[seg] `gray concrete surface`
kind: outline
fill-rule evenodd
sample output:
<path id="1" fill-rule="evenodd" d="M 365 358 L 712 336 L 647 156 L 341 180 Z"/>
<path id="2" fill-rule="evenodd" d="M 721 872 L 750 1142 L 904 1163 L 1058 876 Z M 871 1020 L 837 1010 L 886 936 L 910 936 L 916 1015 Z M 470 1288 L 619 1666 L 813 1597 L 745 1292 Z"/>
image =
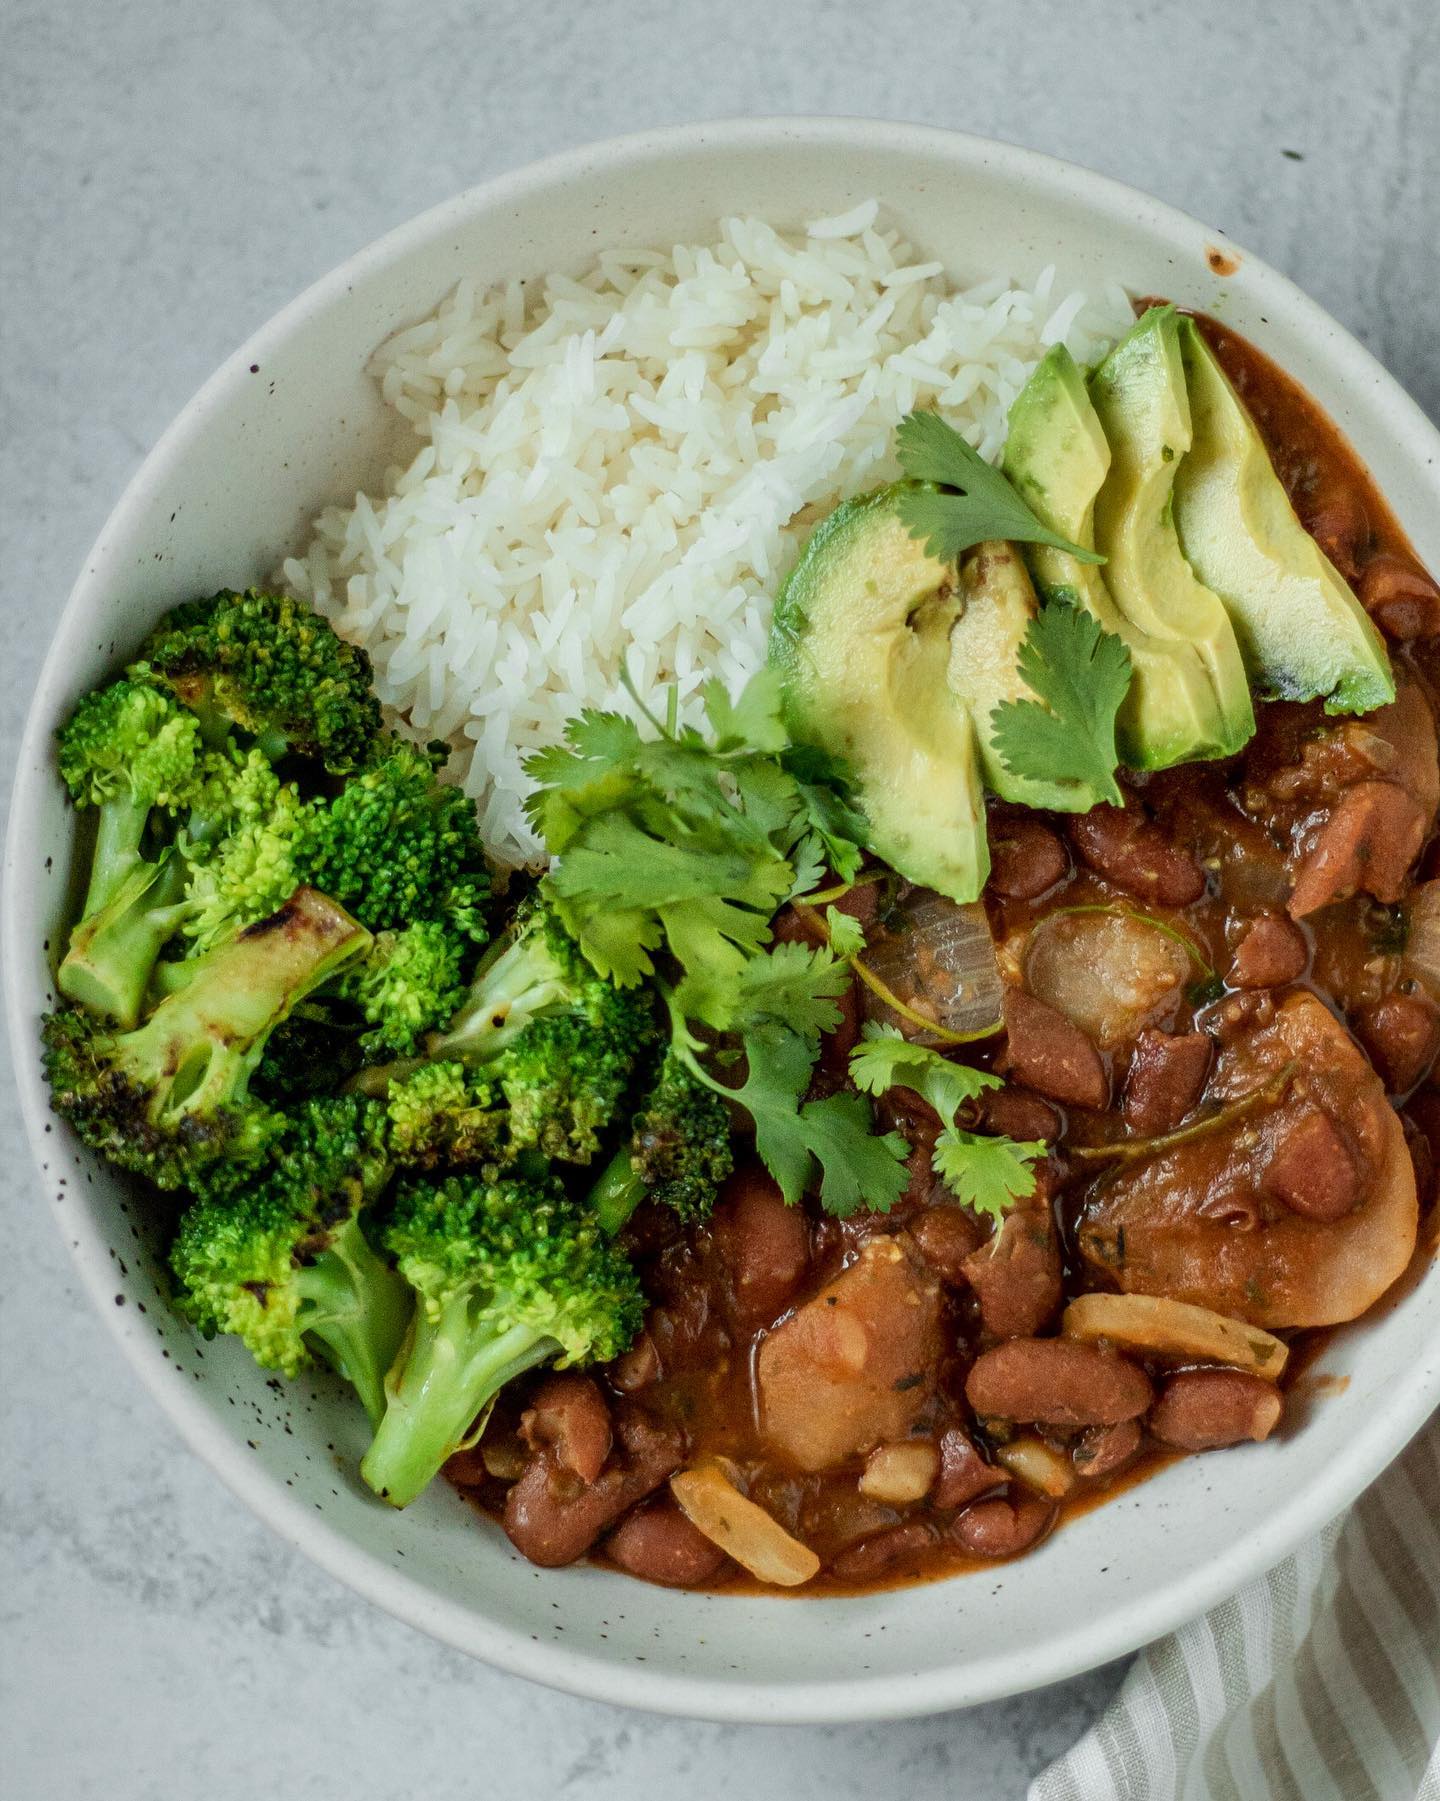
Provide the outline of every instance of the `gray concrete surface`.
<path id="1" fill-rule="evenodd" d="M 9 753 L 55 611 L 114 498 L 167 422 L 222 356 L 309 280 L 389 226 L 454 191 L 552 149 L 648 124 L 731 113 L 838 112 L 924 120 L 1025 142 L 1124 178 L 1204 217 L 1291 274 L 1363 339 L 1431 412 L 1440 415 L 1436 293 L 1440 269 L 1440 16 L 1431 0 L 1311 0 L 1311 4 L 925 0 L 672 0 L 427 0 L 0 1 L 0 180 L 0 702 Z M 5 1274 L 0 1290 L 0 1785 L 13 1800 L 133 1801 L 367 1798 L 478 1793 L 522 1801 L 669 1797 L 1011 1797 L 1082 1729 L 1119 1680 L 1119 1668 L 965 1715 L 829 1731 L 721 1728 L 658 1720 L 550 1694 L 467 1662 L 373 1611 L 293 1554 L 246 1514 L 179 1443 L 123 1366 L 81 1296 L 30 1173 L 9 1081 L 0 1086 Z"/>

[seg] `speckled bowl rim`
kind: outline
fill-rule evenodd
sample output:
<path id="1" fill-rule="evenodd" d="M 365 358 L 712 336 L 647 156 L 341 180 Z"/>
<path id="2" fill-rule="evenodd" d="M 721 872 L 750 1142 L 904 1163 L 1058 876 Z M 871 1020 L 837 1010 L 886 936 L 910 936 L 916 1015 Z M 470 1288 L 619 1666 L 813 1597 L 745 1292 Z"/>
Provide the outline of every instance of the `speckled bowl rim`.
<path id="1" fill-rule="evenodd" d="M 993 1700 L 1059 1681 L 1118 1658 L 1193 1618 L 1284 1557 L 1344 1508 L 1393 1460 L 1440 1402 L 1440 1369 L 1397 1372 L 1387 1408 L 1358 1423 L 1346 1456 L 1204 1568 L 1178 1577 L 1096 1618 L 1068 1622 L 1058 1607 L 1055 1634 L 1038 1647 L 922 1673 L 785 1685 L 784 1690 L 614 1662 L 585 1649 L 540 1643 L 486 1619 L 469 1604 L 437 1596 L 355 1545 L 247 1458 L 242 1438 L 221 1431 L 185 1386 L 172 1383 L 158 1347 L 114 1305 L 115 1275 L 108 1245 L 94 1232 L 69 1245 L 89 1297 L 148 1389 L 185 1439 L 242 1502 L 290 1544 L 342 1582 L 408 1624 L 502 1669 L 584 1697 L 667 1713 L 741 1722 L 836 1722 L 919 1715 Z M 607 169 L 617 179 L 652 160 L 699 148 L 870 148 L 943 156 L 976 170 L 992 169 L 1131 229 L 1137 225 L 1178 248 L 1192 246 L 1197 231 L 1229 250 L 1224 235 L 1125 184 L 1031 150 L 932 127 L 839 117 L 781 117 L 716 121 L 641 132 L 569 150 L 472 188 L 391 231 L 309 287 L 222 364 L 168 428 L 132 479 L 87 558 L 56 633 L 87 603 L 95 563 L 130 511 L 201 431 L 215 406 L 302 323 L 340 302 L 349 287 L 375 268 L 401 260 L 479 210 L 523 207 L 529 197 L 581 173 Z M 5 850 L 3 944 L 7 1016 L 25 1127 L 38 1166 L 57 1153 L 43 1081 L 29 1036 L 38 998 L 30 979 L 33 922 L 16 902 L 20 870 L 37 828 L 37 768 L 66 677 L 58 642 L 43 665 L 21 743 Z M 1291 324 L 1314 334 L 1339 380 L 1361 383 L 1378 395 L 1402 452 L 1419 467 L 1440 470 L 1440 435 L 1415 403 L 1362 346 L 1290 281 L 1244 252 L 1247 274 Z"/>

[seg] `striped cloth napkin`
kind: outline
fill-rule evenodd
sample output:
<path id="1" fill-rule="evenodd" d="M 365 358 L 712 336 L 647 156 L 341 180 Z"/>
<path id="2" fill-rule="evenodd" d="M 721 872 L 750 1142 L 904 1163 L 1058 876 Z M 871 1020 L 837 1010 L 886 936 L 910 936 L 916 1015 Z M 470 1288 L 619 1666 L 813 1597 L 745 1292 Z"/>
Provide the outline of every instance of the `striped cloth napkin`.
<path id="1" fill-rule="evenodd" d="M 1440 1801 L 1440 1423 L 1437 1418 L 1352 1508 L 1294 1554 L 1214 1610 L 1140 1653 L 1112 1703 L 1081 1740 L 1031 1784 L 1032 1801 Z"/>

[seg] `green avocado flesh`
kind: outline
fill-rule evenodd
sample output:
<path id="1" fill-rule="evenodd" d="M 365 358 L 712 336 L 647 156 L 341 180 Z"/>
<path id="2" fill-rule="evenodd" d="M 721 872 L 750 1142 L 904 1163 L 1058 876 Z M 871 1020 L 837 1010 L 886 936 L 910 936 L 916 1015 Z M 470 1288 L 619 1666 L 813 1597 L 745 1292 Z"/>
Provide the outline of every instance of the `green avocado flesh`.
<path id="1" fill-rule="evenodd" d="M 1365 712 L 1392 701 L 1395 691 L 1387 654 L 1377 631 L 1352 591 L 1296 516 L 1254 422 L 1192 320 L 1182 317 L 1178 322 L 1194 435 L 1191 449 L 1180 464 L 1174 484 L 1174 519 L 1184 554 L 1199 579 L 1220 598 L 1229 612 L 1251 682 L 1266 695 L 1298 700 L 1325 696 L 1329 712 Z"/>
<path id="2" fill-rule="evenodd" d="M 770 661 L 782 677 L 787 728 L 797 742 L 814 744 L 845 759 L 871 827 L 870 847 L 905 877 L 964 903 L 979 897 L 989 864 L 978 748 L 969 713 L 947 682 L 950 634 L 962 608 L 954 566 L 931 558 L 897 515 L 898 485 L 842 504 L 815 530 L 777 599 L 770 641 Z"/>
<path id="3" fill-rule="evenodd" d="M 1224 602 L 1199 580 L 1184 556 L 1173 517 L 1172 493 L 1179 464 L 1191 446 L 1192 430 L 1177 316 L 1172 307 L 1148 310 L 1101 364 L 1088 388 L 1112 455 L 1110 468 L 1094 503 L 1095 548 L 1105 556 L 1104 581 L 1125 618 L 1159 640 L 1192 649 L 1209 680 L 1215 703 L 1205 736 L 1187 751 L 1190 758 L 1227 756 L 1239 750 L 1255 731 L 1248 677 Z"/>
<path id="4" fill-rule="evenodd" d="M 991 719 L 995 708 L 1003 702 L 1036 700 L 1017 667 L 1021 648 L 1037 606 L 1035 592 L 1018 546 L 999 540 L 982 543 L 960 557 L 959 586 L 962 608 L 951 629 L 948 678 L 952 691 L 961 699 L 974 725 L 985 785 L 1001 798 L 1035 808 L 1064 811 L 1087 811 L 1098 798 L 1086 783 L 1041 780 L 1012 773 L 993 746 Z"/>
<path id="5" fill-rule="evenodd" d="M 1107 571 L 1047 545 L 1026 545 L 1025 556 L 1043 599 L 1070 602 L 1090 613 L 1103 629 L 1124 640 L 1132 658 L 1133 680 L 1116 722 L 1121 761 L 1133 768 L 1162 769 L 1187 760 L 1217 755 L 1227 736 L 1212 681 L 1195 649 L 1172 633 L 1157 637 L 1123 610 L 1107 584 Z M 1095 549 L 1095 504 L 1111 473 L 1111 449 L 1079 368 L 1063 344 L 1049 351 L 1012 405 L 1003 470 L 1043 524 L 1082 548 Z"/>

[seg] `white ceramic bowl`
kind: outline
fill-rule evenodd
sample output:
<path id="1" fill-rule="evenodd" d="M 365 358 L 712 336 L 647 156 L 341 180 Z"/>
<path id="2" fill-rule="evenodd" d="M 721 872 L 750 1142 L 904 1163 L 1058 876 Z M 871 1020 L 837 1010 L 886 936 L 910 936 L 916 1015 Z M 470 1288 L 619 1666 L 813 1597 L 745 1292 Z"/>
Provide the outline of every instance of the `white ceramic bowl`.
<path id="1" fill-rule="evenodd" d="M 857 1599 L 733 1598 L 667 1592 L 597 1569 L 536 1570 L 442 1485 L 401 1516 L 378 1504 L 355 1479 L 364 1420 L 326 1378 L 277 1389 L 233 1341 L 202 1346 L 169 1311 L 141 1205 L 51 1122 L 36 1053 L 36 1022 L 51 993 L 44 945 L 66 913 L 73 824 L 50 760 L 51 733 L 77 694 L 113 669 L 163 609 L 186 597 L 263 578 L 320 506 L 377 481 L 387 460 L 386 419 L 364 370 L 369 353 L 392 329 L 427 313 L 461 274 L 487 279 L 583 266 L 596 246 L 689 239 L 726 213 L 752 211 L 792 224 L 878 196 L 909 238 L 963 278 L 1059 263 L 1063 280 L 1109 281 L 1215 310 L 1303 381 L 1355 443 L 1431 567 L 1440 567 L 1440 436 L 1365 350 L 1290 284 L 1198 223 L 1125 187 L 1032 153 L 934 130 L 833 119 L 721 123 L 639 136 L 561 156 L 463 195 L 393 233 L 306 292 L 217 371 L 148 458 L 93 548 L 57 629 L 22 744 L 5 866 L 4 952 L 9 1014 L 24 1109 L 44 1186 L 92 1296 L 126 1355 L 191 1445 L 271 1527 L 340 1579 L 410 1623 L 501 1667 L 590 1697 L 679 1713 L 752 1721 L 835 1721 L 936 1711 L 1042 1685 L 1128 1652 L 1209 1606 L 1283 1555 L 1349 1502 L 1396 1454 L 1440 1399 L 1440 1268 L 1326 1353 L 1324 1368 L 1341 1379 L 1290 1441 L 1188 1460 L 1064 1528 L 1035 1554 L 987 1573 Z"/>

